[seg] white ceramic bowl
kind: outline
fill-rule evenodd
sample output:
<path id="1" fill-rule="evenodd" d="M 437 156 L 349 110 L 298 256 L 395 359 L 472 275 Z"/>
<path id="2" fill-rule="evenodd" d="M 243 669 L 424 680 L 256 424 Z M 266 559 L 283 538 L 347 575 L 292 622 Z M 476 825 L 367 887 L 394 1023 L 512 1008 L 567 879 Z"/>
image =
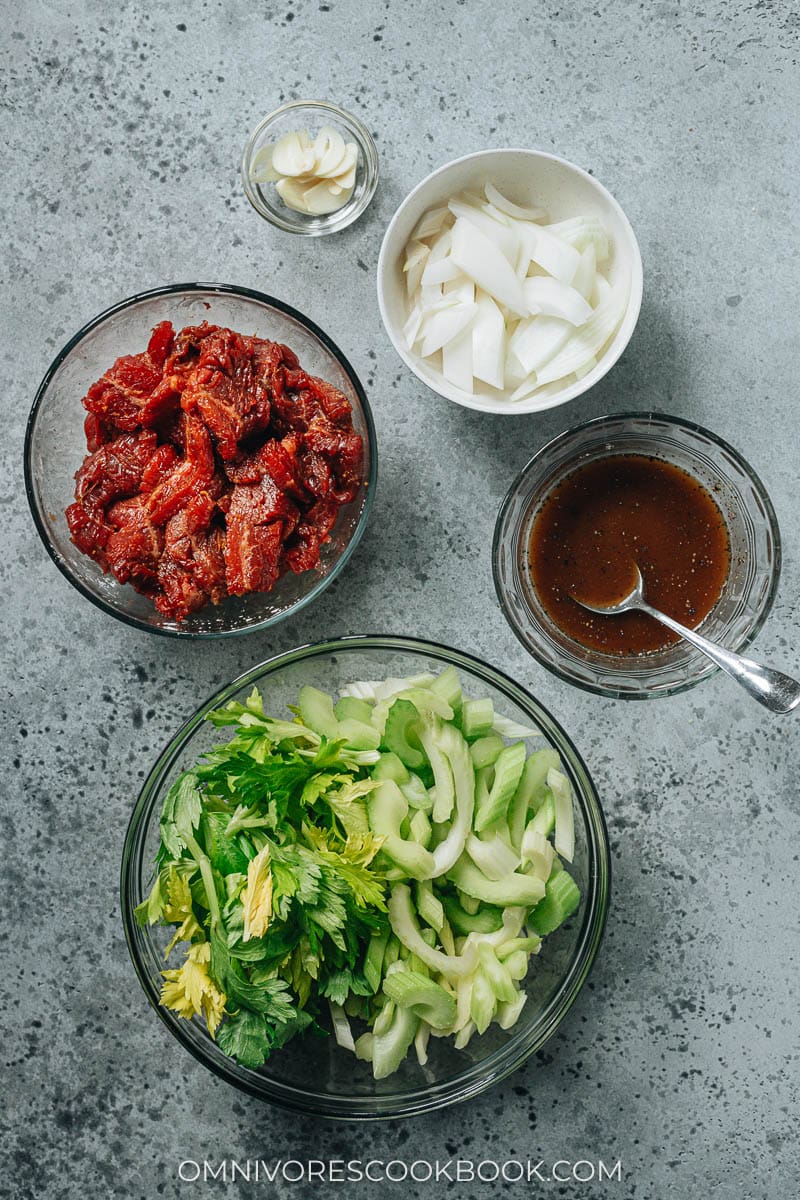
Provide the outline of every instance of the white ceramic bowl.
<path id="1" fill-rule="evenodd" d="M 514 415 L 553 408 L 586 392 L 610 370 L 629 342 L 639 316 L 642 294 L 642 263 L 636 236 L 620 205 L 598 181 L 581 168 L 555 155 L 528 149 L 498 149 L 473 153 L 446 164 L 422 180 L 400 205 L 385 233 L 379 258 L 377 280 L 379 306 L 384 326 L 400 357 L 422 381 L 439 394 L 463 406 L 485 412 Z M 568 383 L 557 393 L 515 402 L 476 381 L 476 394 L 469 394 L 449 383 L 430 363 L 409 349 L 401 332 L 407 317 L 406 290 L 402 267 L 405 246 L 418 220 L 429 209 L 445 202 L 461 191 L 481 189 L 488 180 L 517 205 L 545 207 L 552 222 L 580 215 L 599 217 L 608 231 L 612 247 L 608 277 L 613 284 L 627 272 L 630 277 L 629 302 L 622 323 L 593 370 L 577 382 Z"/>

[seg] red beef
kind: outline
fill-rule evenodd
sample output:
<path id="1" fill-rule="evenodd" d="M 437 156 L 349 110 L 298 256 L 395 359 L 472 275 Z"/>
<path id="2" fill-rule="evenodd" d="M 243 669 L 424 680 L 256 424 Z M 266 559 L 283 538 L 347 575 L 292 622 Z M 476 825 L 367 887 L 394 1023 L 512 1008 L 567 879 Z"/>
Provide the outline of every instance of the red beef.
<path id="1" fill-rule="evenodd" d="M 271 414 L 267 381 L 255 369 L 249 341 L 230 330 L 220 330 L 204 339 L 197 364 L 182 393 L 181 404 L 185 411 L 197 415 L 205 424 L 215 440 L 218 452 L 224 460 L 233 458 L 237 453 L 239 441 L 266 429 Z"/>
<path id="2" fill-rule="evenodd" d="M 192 572 L 175 561 L 169 553 L 165 552 L 160 559 L 158 567 L 158 582 L 162 591 L 154 600 L 157 609 L 165 615 L 179 621 L 205 606 L 209 599 L 208 594 L 201 588 Z"/>
<path id="3" fill-rule="evenodd" d="M 145 352 L 119 358 L 85 396 L 87 456 L 76 476 L 75 502 L 65 512 L 74 544 L 107 571 L 152 598 L 159 611 L 179 622 L 209 602 L 218 603 L 227 595 L 270 590 L 284 570 L 305 571 L 319 565 L 321 543 L 328 541 L 341 504 L 355 497 L 361 481 L 362 441 L 353 431 L 348 400 L 336 387 L 303 372 L 294 353 L 284 345 L 203 323 L 174 333 L 170 322 L 155 326 Z"/>
<path id="4" fill-rule="evenodd" d="M 280 521 L 264 525 L 229 518 L 224 555 L 225 561 L 227 590 L 231 595 L 240 595 L 256 591 L 270 591 L 281 574 L 280 566 L 283 526 Z"/>
<path id="5" fill-rule="evenodd" d="M 112 531 L 110 526 L 103 520 L 102 511 L 89 509 L 81 502 L 76 501 L 67 507 L 65 514 L 72 541 L 80 551 L 90 557 L 106 570 L 105 547 Z"/>
<path id="6" fill-rule="evenodd" d="M 191 416 L 186 416 L 184 421 L 185 451 L 182 461 L 149 493 L 148 506 L 151 520 L 158 525 L 162 525 L 210 482 L 214 474 L 214 456 L 208 431 L 202 422 Z"/>

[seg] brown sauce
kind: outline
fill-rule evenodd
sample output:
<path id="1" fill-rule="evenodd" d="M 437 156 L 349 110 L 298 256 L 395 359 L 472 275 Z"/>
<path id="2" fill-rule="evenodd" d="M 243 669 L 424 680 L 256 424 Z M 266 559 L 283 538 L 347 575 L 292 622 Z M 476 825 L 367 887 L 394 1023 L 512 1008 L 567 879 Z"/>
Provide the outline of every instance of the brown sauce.
<path id="1" fill-rule="evenodd" d="M 588 648 L 619 655 L 636 655 L 656 651 L 680 639 L 645 613 L 632 612 L 615 616 L 595 615 L 574 602 L 573 595 L 598 606 L 619 602 L 634 586 L 633 564 L 639 565 L 648 602 L 689 627 L 697 626 L 717 602 L 728 574 L 730 555 L 728 530 L 719 507 L 704 486 L 681 469 L 665 461 L 641 455 L 613 455 L 578 468 L 553 490 L 534 520 L 529 547 L 529 565 L 534 588 L 545 611 L 564 633 Z"/>

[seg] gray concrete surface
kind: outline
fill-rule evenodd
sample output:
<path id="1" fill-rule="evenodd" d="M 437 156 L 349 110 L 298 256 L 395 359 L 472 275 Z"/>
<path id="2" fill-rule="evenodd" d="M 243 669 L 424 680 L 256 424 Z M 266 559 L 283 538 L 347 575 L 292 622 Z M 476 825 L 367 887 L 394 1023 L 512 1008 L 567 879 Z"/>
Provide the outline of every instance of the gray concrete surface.
<path id="1" fill-rule="evenodd" d="M 539 445 L 571 424 L 608 411 L 654 407 L 705 422 L 746 454 L 771 491 L 784 536 L 784 570 L 775 610 L 756 647 L 764 658 L 800 671 L 797 361 L 798 200 L 797 117 L 800 10 L 788 3 L 642 4 L 358 3 L 353 0 L 141 4 L 38 0 L 5 10 L 2 24 L 3 234 L 2 460 L 3 714 L 2 934 L 3 1120 L 0 1195 L 17 1198 L 328 1194 L 343 1185 L 181 1183 L 181 1160 L 328 1158 L 623 1160 L 623 1183 L 412 1185 L 410 1194 L 668 1197 L 788 1198 L 798 1193 L 798 719 L 772 719 L 718 677 L 684 696 L 643 706 L 603 700 L 562 685 L 525 656 L 501 616 L 492 591 L 489 550 L 495 512 L 510 479 Z M 529 686 L 573 734 L 599 786 L 613 837 L 615 885 L 607 936 L 591 980 L 557 1036 L 515 1076 L 474 1102 L 416 1122 L 361 1128 L 303 1121 L 240 1096 L 188 1058 L 152 1014 L 134 977 L 122 936 L 117 887 L 123 833 L 139 784 L 165 737 L 215 687 L 269 654 L 321 636 L 377 630 L 433 637 L 479 653 Z M 271 633 L 213 645 L 177 644 L 132 631 L 95 610 L 62 579 L 39 544 L 23 498 L 23 427 L 36 385 L 54 353 L 85 320 L 115 300 L 145 287 L 195 277 L 263 288 L 302 308 L 341 344 L 367 383 L 380 436 L 382 477 L 370 527 L 347 573 L 310 610 Z M 641 240 L 646 294 L 638 328 L 623 360 L 588 397 L 538 418 L 482 418 L 435 398 L 402 367 L 381 328 L 372 282 L 382 231 L 403 195 L 430 169 L 465 151 L 508 144 L 552 149 L 592 170 L 622 202 Z M 236 177 L 247 130 L 281 99 L 322 96 L 354 109 L 376 134 L 383 178 L 369 215 L 341 236 L 306 242 L 275 233 L 250 210 Z M 401 1184 L 348 1187 L 354 1195 L 400 1194 Z"/>

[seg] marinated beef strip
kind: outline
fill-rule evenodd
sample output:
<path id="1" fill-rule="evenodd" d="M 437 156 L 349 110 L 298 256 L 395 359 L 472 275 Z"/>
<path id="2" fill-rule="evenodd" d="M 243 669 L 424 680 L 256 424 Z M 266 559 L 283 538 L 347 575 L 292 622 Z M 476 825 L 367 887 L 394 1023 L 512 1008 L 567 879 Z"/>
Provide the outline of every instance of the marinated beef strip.
<path id="1" fill-rule="evenodd" d="M 106 571 L 151 598 L 161 613 L 180 622 L 209 603 L 219 604 L 226 596 L 269 591 L 287 570 L 299 573 L 319 566 L 321 546 L 330 538 L 340 507 L 355 499 L 363 476 L 363 443 L 353 429 L 350 402 L 336 386 L 303 372 L 295 354 L 287 346 L 205 323 L 175 332 L 168 321 L 154 328 L 145 352 L 120 357 L 84 396 L 87 455 L 76 476 L 75 502 L 65 511 L 73 543 Z"/>

